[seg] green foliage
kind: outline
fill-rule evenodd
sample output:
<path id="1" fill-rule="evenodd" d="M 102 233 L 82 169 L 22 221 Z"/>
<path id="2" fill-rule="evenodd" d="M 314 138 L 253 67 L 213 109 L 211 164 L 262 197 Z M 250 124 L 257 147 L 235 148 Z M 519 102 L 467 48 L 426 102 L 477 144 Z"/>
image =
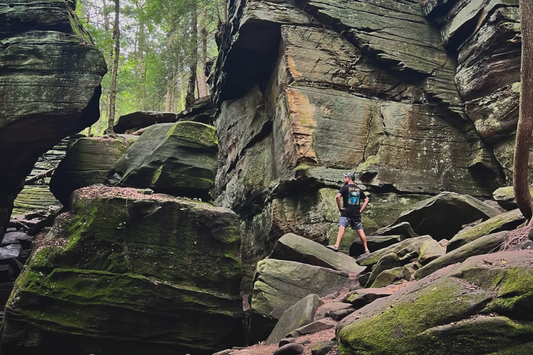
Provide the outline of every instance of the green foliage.
<path id="1" fill-rule="evenodd" d="M 183 109 L 189 71 L 189 63 L 192 50 L 201 47 L 205 36 L 207 45 L 205 59 L 199 49 L 198 73 L 203 70 L 201 63 L 217 54 L 214 36 L 218 23 L 224 21 L 223 17 L 225 2 L 221 0 L 122 0 L 120 18 L 121 44 L 117 85 L 116 117 L 136 111 L 167 111 L 178 112 Z M 114 4 L 113 0 L 79 0 L 76 12 L 87 31 L 92 35 L 96 46 L 104 55 L 110 69 L 112 63 Z M 100 105 L 102 118 L 92 128 L 91 134 L 101 135 L 106 128 L 111 82 L 111 75 L 107 74 L 102 81 L 103 92 Z M 191 13 L 198 13 L 197 41 L 192 41 Z"/>

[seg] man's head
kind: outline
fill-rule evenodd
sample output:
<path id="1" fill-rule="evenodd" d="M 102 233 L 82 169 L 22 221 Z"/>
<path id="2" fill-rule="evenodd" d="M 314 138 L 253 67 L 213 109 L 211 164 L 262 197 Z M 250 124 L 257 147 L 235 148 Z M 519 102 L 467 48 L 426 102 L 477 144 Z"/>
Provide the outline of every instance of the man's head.
<path id="1" fill-rule="evenodd" d="M 344 180 L 346 184 L 351 183 L 353 183 L 355 179 L 355 174 L 351 173 L 347 173 L 345 174 L 344 175 Z"/>

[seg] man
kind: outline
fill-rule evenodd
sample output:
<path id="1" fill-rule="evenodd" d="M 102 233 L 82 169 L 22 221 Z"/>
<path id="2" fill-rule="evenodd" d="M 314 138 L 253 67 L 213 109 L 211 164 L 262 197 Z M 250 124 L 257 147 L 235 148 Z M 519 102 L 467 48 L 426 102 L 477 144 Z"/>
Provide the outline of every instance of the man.
<path id="1" fill-rule="evenodd" d="M 349 224 L 352 229 L 357 231 L 364 247 L 365 253 L 369 253 L 367 245 L 366 238 L 361 221 L 361 213 L 366 207 L 369 201 L 369 199 L 359 187 L 354 183 L 355 175 L 351 173 L 344 174 L 344 181 L 345 185 L 341 188 L 336 196 L 336 202 L 341 215 L 339 223 L 339 228 L 336 243 L 333 245 L 327 247 L 337 252 L 346 228 Z M 343 208 L 341 208 L 340 200 L 342 196 L 343 200 Z M 363 203 L 361 206 L 361 199 Z"/>

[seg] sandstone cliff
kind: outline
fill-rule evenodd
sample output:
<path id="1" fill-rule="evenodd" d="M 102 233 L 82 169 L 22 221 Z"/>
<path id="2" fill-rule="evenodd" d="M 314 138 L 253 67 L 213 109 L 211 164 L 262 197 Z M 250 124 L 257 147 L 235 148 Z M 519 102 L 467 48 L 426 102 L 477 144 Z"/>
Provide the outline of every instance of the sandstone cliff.
<path id="1" fill-rule="evenodd" d="M 290 231 L 322 243 L 335 234 L 337 214 L 333 198 L 344 172 L 356 171 L 371 195 L 371 205 L 364 217 L 364 224 L 370 232 L 394 221 L 401 210 L 428 196 L 444 190 L 487 197 L 508 177 L 512 155 L 512 131 L 516 122 L 517 72 L 516 60 L 520 44 L 516 1 L 444 1 L 392 1 L 243 1 L 236 0 L 230 10 L 230 18 L 224 29 L 221 48 L 212 82 L 219 115 L 216 121 L 220 143 L 219 168 L 216 187 L 217 203 L 241 213 L 245 219 L 243 226 L 245 263 L 252 265 L 272 247 L 275 240 Z"/>
<path id="2" fill-rule="evenodd" d="M 100 82 L 106 71 L 104 57 L 93 47 L 89 36 L 82 28 L 74 13 L 75 2 L 62 0 L 50 0 L 44 3 L 40 1 L 29 0 L 21 2 L 0 2 L 0 63 L 2 70 L 0 77 L 0 162 L 0 226 L 5 226 L 11 212 L 13 201 L 23 185 L 25 177 L 29 174 L 38 157 L 59 142 L 63 137 L 77 132 L 95 122 L 99 116 Z M 0 228 L 1 236 L 4 228 Z"/>

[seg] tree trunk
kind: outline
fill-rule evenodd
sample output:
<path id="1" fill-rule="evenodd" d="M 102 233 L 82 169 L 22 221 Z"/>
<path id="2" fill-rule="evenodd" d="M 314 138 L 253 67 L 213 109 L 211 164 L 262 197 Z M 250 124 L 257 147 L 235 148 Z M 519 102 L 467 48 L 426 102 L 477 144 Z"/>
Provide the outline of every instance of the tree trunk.
<path id="1" fill-rule="evenodd" d="M 120 4 L 120 0 L 115 0 L 115 19 L 113 32 L 114 44 L 114 57 L 112 71 L 112 80 L 111 85 L 110 100 L 108 122 L 108 126 L 105 134 L 114 134 L 113 125 L 114 125 L 116 104 L 117 88 L 117 78 L 119 62 L 120 50 L 120 31 L 119 24 Z"/>
<path id="2" fill-rule="evenodd" d="M 187 91 L 186 99 L 185 99 L 187 108 L 194 102 L 195 98 L 196 81 L 197 75 L 198 53 L 198 44 L 197 7 L 196 3 L 194 2 L 191 8 L 190 41 L 190 53 L 189 62 L 190 60 L 189 69 L 189 75 Z"/>
<path id="3" fill-rule="evenodd" d="M 104 25 L 104 29 L 105 31 L 109 31 L 110 26 L 109 25 L 109 16 L 106 10 L 107 5 L 106 0 L 103 0 L 103 9 Z"/>
<path id="4" fill-rule="evenodd" d="M 515 194 L 518 207 L 524 216 L 528 219 L 532 218 L 533 204 L 533 199 L 529 191 L 528 176 L 528 164 L 533 127 L 533 84 L 533 2 L 530 0 L 520 0 L 521 22 L 522 33 L 521 80 L 520 110 L 517 128 L 514 159 L 513 184 Z"/>
<path id="5" fill-rule="evenodd" d="M 200 14 L 200 30 L 199 30 L 201 38 L 200 64 L 200 70 L 198 78 L 198 97 L 204 97 L 209 95 L 208 91 L 207 78 L 205 72 L 205 68 L 207 60 L 207 42 L 208 32 L 206 26 L 206 10 L 207 9 L 203 8 Z"/>
<path id="6" fill-rule="evenodd" d="M 172 112 L 172 97 L 173 93 L 172 86 L 169 85 L 167 89 L 166 99 L 166 103 L 165 112 Z"/>

